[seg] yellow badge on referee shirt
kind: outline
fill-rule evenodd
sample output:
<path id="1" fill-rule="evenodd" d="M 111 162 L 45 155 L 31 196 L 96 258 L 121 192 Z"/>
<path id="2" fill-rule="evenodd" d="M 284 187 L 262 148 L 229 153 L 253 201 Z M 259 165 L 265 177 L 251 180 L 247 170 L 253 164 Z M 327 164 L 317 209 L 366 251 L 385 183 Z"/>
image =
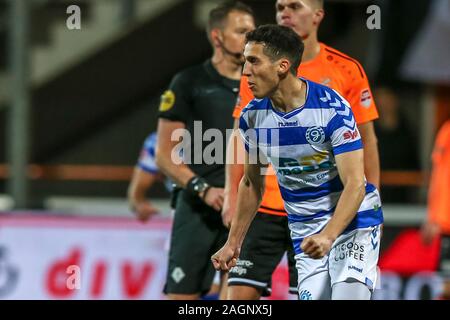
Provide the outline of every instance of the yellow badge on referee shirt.
<path id="1" fill-rule="evenodd" d="M 168 90 L 164 92 L 164 93 L 161 97 L 160 108 L 159 106 L 159 111 L 164 112 L 170 110 L 173 106 L 175 102 L 175 95 L 173 91 L 172 90 Z"/>

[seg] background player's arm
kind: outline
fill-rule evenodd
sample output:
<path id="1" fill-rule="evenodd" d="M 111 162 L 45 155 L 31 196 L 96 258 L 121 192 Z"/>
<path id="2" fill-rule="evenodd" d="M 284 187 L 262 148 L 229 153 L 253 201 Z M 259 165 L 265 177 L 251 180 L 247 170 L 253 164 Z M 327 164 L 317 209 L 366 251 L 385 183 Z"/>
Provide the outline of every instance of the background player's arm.
<path id="1" fill-rule="evenodd" d="M 375 133 L 373 121 L 368 122 L 363 124 L 358 125 L 358 129 L 359 129 L 364 148 L 364 171 L 367 181 L 375 186 L 379 191 L 380 187 L 380 166 L 378 149 L 377 138 Z"/>
<path id="2" fill-rule="evenodd" d="M 142 221 L 146 221 L 154 214 L 158 213 L 158 210 L 152 206 L 151 202 L 146 198 L 146 193 L 157 180 L 158 182 L 158 174 L 147 172 L 136 166 L 133 173 L 132 179 L 129 186 L 127 196 L 129 205 L 131 210 L 137 214 L 138 219 Z"/>
<path id="3" fill-rule="evenodd" d="M 178 121 L 172 121 L 164 119 L 159 119 L 158 126 L 158 139 L 156 151 L 156 163 L 162 172 L 179 186 L 185 188 L 190 179 L 194 177 L 195 173 L 186 165 L 182 161 L 176 152 L 172 152 L 180 141 L 172 141 L 172 134 L 176 129 L 185 129 L 185 123 Z M 215 210 L 220 211 L 223 204 L 223 189 L 211 187 L 206 191 L 206 195 L 202 193 L 198 195 L 203 199 L 205 203 L 214 208 Z M 172 157 L 179 157 L 175 163 L 172 158 Z"/>
<path id="4" fill-rule="evenodd" d="M 345 97 L 351 105 L 360 133 L 363 144 L 364 156 L 364 171 L 367 181 L 375 186 L 379 191 L 380 185 L 380 166 L 378 149 L 376 133 L 375 133 L 373 121 L 378 118 L 378 114 L 373 95 L 370 89 L 368 78 L 362 66 L 358 62 L 356 66 L 353 62 L 349 67 L 353 67 L 357 79 L 347 81 L 348 87 Z M 369 100 L 371 104 L 366 104 Z"/>
<path id="5" fill-rule="evenodd" d="M 438 209 L 435 204 L 436 200 L 430 197 L 437 197 L 439 192 L 438 178 L 439 171 L 438 173 L 435 166 L 433 166 L 431 175 L 429 188 L 428 193 L 428 210 L 426 220 L 422 225 L 421 230 L 421 234 L 423 242 L 428 245 L 433 241 L 435 237 L 439 235 L 441 231 L 438 223 L 436 223 L 436 217 Z"/>
<path id="6" fill-rule="evenodd" d="M 304 252 L 313 258 L 321 258 L 327 254 L 336 238 L 343 232 L 355 216 L 364 198 L 365 193 L 363 150 L 359 149 L 354 151 L 339 154 L 335 156 L 338 172 L 344 187 L 334 213 L 332 217 L 323 230 L 318 234 L 305 238 L 302 243 L 301 247 Z"/>
<path id="7" fill-rule="evenodd" d="M 425 244 L 429 244 L 442 232 L 441 227 L 438 221 L 440 221 L 440 215 L 446 215 L 450 214 L 443 205 L 448 196 L 448 190 L 442 182 L 445 181 L 450 181 L 450 176 L 445 174 L 445 172 L 439 164 L 445 161 L 444 155 L 445 145 L 450 143 L 445 141 L 450 138 L 450 134 L 446 135 L 446 130 L 450 133 L 450 119 L 442 127 L 439 131 L 435 140 L 432 156 L 432 168 L 428 193 L 428 207 L 426 219 L 423 224 L 421 230 L 422 238 Z"/>
<path id="8" fill-rule="evenodd" d="M 239 184 L 244 174 L 244 167 L 242 159 L 245 152 L 243 144 L 239 135 L 239 119 L 235 119 L 234 124 L 233 133 L 228 144 L 227 149 L 225 177 L 225 184 L 224 203 L 222 211 L 222 219 L 225 226 L 229 228 L 233 217 L 236 211 L 237 197 Z"/>
<path id="9" fill-rule="evenodd" d="M 226 244 L 216 253 L 211 257 L 214 267 L 218 270 L 222 270 L 227 271 L 236 264 L 237 259 L 239 255 L 241 246 L 250 225 L 258 209 L 264 193 L 265 176 L 261 175 L 262 164 L 249 164 L 248 155 L 246 152 L 245 158 L 244 175 L 239 185 L 237 207 L 237 211 L 232 220 L 230 232 Z"/>

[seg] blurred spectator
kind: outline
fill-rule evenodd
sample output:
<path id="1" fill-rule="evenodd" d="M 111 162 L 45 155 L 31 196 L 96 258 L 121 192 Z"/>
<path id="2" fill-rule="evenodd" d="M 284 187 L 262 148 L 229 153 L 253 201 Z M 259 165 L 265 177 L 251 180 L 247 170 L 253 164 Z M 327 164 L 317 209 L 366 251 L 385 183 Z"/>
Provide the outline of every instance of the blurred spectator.
<path id="1" fill-rule="evenodd" d="M 128 200 L 130 208 L 137 216 L 137 218 L 143 222 L 147 221 L 151 217 L 158 212 L 157 208 L 153 206 L 147 197 L 148 190 L 156 183 L 163 182 L 167 190 L 172 193 L 170 206 L 172 210 L 174 210 L 176 196 L 180 189 L 173 185 L 170 179 L 166 178 L 160 171 L 155 162 L 155 151 L 157 140 L 157 136 L 156 132 L 152 132 L 146 139 L 144 143 L 128 189 Z M 213 299 L 217 299 L 220 288 L 220 272 L 217 272 L 210 290 L 202 299 L 212 300 Z M 171 214 L 173 217 L 173 212 Z"/>
<path id="2" fill-rule="evenodd" d="M 380 165 L 382 170 L 418 170 L 419 164 L 416 147 L 417 145 L 416 140 L 410 129 L 406 120 L 401 114 L 399 97 L 391 88 L 385 87 L 380 87 L 375 90 L 374 95 L 379 111 L 380 117 L 375 123 L 375 128 L 378 139 L 380 159 Z M 410 191 L 404 187 L 395 187 L 383 186 L 381 190 L 383 202 L 407 202 L 411 200 Z"/>
<path id="3" fill-rule="evenodd" d="M 419 34 L 430 8 L 432 2 L 429 0 L 415 0 L 412 6 L 410 0 L 384 0 L 376 2 L 380 5 L 382 26 L 381 30 L 377 31 L 380 37 L 380 41 L 377 52 L 377 82 L 397 87 L 411 88 L 412 84 L 402 81 L 400 66 L 404 60 L 407 51 L 415 37 Z"/>
<path id="4" fill-rule="evenodd" d="M 446 0 L 434 0 L 430 2 L 430 10 L 422 26 L 414 36 L 414 39 L 408 47 L 403 61 L 400 68 L 400 72 L 405 79 L 415 81 L 419 81 L 427 83 L 441 84 L 450 82 L 450 65 L 447 60 L 450 55 L 450 47 L 449 43 L 450 33 L 450 1 Z"/>
<path id="5" fill-rule="evenodd" d="M 450 188 L 450 120 L 447 121 L 440 130 L 437 136 L 432 156 L 432 164 L 433 164 L 430 184 L 428 196 L 428 216 L 422 227 L 422 234 L 424 242 L 428 244 L 437 236 L 441 235 L 441 245 L 439 269 L 444 279 L 444 288 L 442 298 L 450 300 L 450 196 L 449 192 Z"/>
<path id="6" fill-rule="evenodd" d="M 147 192 L 155 183 L 164 181 L 164 175 L 159 170 L 155 162 L 155 150 L 157 137 L 156 133 L 151 133 L 145 140 L 138 162 L 134 170 L 132 179 L 128 189 L 128 200 L 131 211 L 135 213 L 140 221 L 146 221 L 153 215 L 157 213 L 158 211 L 147 198 Z M 165 184 L 168 191 L 172 191 L 171 182 L 166 178 Z"/>

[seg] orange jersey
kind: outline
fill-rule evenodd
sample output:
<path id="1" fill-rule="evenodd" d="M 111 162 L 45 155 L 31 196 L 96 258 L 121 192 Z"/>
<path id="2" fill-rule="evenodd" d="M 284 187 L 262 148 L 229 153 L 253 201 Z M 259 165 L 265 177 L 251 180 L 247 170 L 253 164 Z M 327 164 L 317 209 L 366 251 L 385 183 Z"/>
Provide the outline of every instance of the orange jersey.
<path id="1" fill-rule="evenodd" d="M 378 118 L 378 113 L 372 95 L 367 77 L 361 65 L 354 59 L 320 42 L 320 52 L 314 59 L 300 64 L 297 75 L 307 79 L 330 87 L 339 92 L 350 104 L 357 123 L 362 124 L 374 120 Z M 266 177 L 266 190 L 259 211 L 266 213 L 278 215 L 286 215 L 283 203 L 274 171 L 273 174 Z M 254 98 L 252 93 L 248 86 L 248 79 L 244 75 L 241 79 L 239 97 L 233 113 L 233 118 L 239 118 L 242 109 Z"/>
<path id="2" fill-rule="evenodd" d="M 428 208 L 429 220 L 439 225 L 442 232 L 447 235 L 450 235 L 450 199 L 449 195 L 450 185 L 450 120 L 448 120 L 439 131 L 436 140 L 432 156 L 433 168 L 432 172 L 428 197 Z"/>

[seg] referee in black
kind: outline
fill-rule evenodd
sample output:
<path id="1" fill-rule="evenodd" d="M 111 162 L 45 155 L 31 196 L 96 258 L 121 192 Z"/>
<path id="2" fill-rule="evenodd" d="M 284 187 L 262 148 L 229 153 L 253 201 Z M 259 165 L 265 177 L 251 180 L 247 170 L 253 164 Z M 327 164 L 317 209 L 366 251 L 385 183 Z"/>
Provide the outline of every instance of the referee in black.
<path id="1" fill-rule="evenodd" d="M 156 159 L 158 167 L 182 189 L 177 195 L 174 219 L 172 230 L 167 277 L 164 291 L 170 299 L 197 299 L 209 291 L 215 275 L 215 271 L 210 261 L 210 256 L 225 244 L 228 230 L 223 225 L 220 212 L 223 203 L 226 145 L 226 129 L 231 129 L 233 125 L 232 112 L 236 102 L 244 57 L 242 53 L 245 45 L 245 34 L 254 29 L 254 21 L 252 11 L 248 6 L 239 2 L 227 2 L 210 11 L 207 29 L 208 37 L 213 47 L 213 56 L 202 64 L 191 67 L 176 74 L 167 90 L 162 96 L 159 113 Z M 203 154 L 211 154 L 208 141 L 202 142 L 202 136 L 208 128 L 212 132 L 221 131 L 223 150 L 221 159 L 211 164 L 211 159 L 204 159 Z M 172 134 L 176 137 L 181 128 L 189 132 L 184 138 L 190 138 L 190 147 L 183 151 L 183 159 L 177 159 L 179 152 L 175 151 L 181 140 L 173 139 Z M 217 160 L 217 154 L 212 153 L 213 158 Z"/>

